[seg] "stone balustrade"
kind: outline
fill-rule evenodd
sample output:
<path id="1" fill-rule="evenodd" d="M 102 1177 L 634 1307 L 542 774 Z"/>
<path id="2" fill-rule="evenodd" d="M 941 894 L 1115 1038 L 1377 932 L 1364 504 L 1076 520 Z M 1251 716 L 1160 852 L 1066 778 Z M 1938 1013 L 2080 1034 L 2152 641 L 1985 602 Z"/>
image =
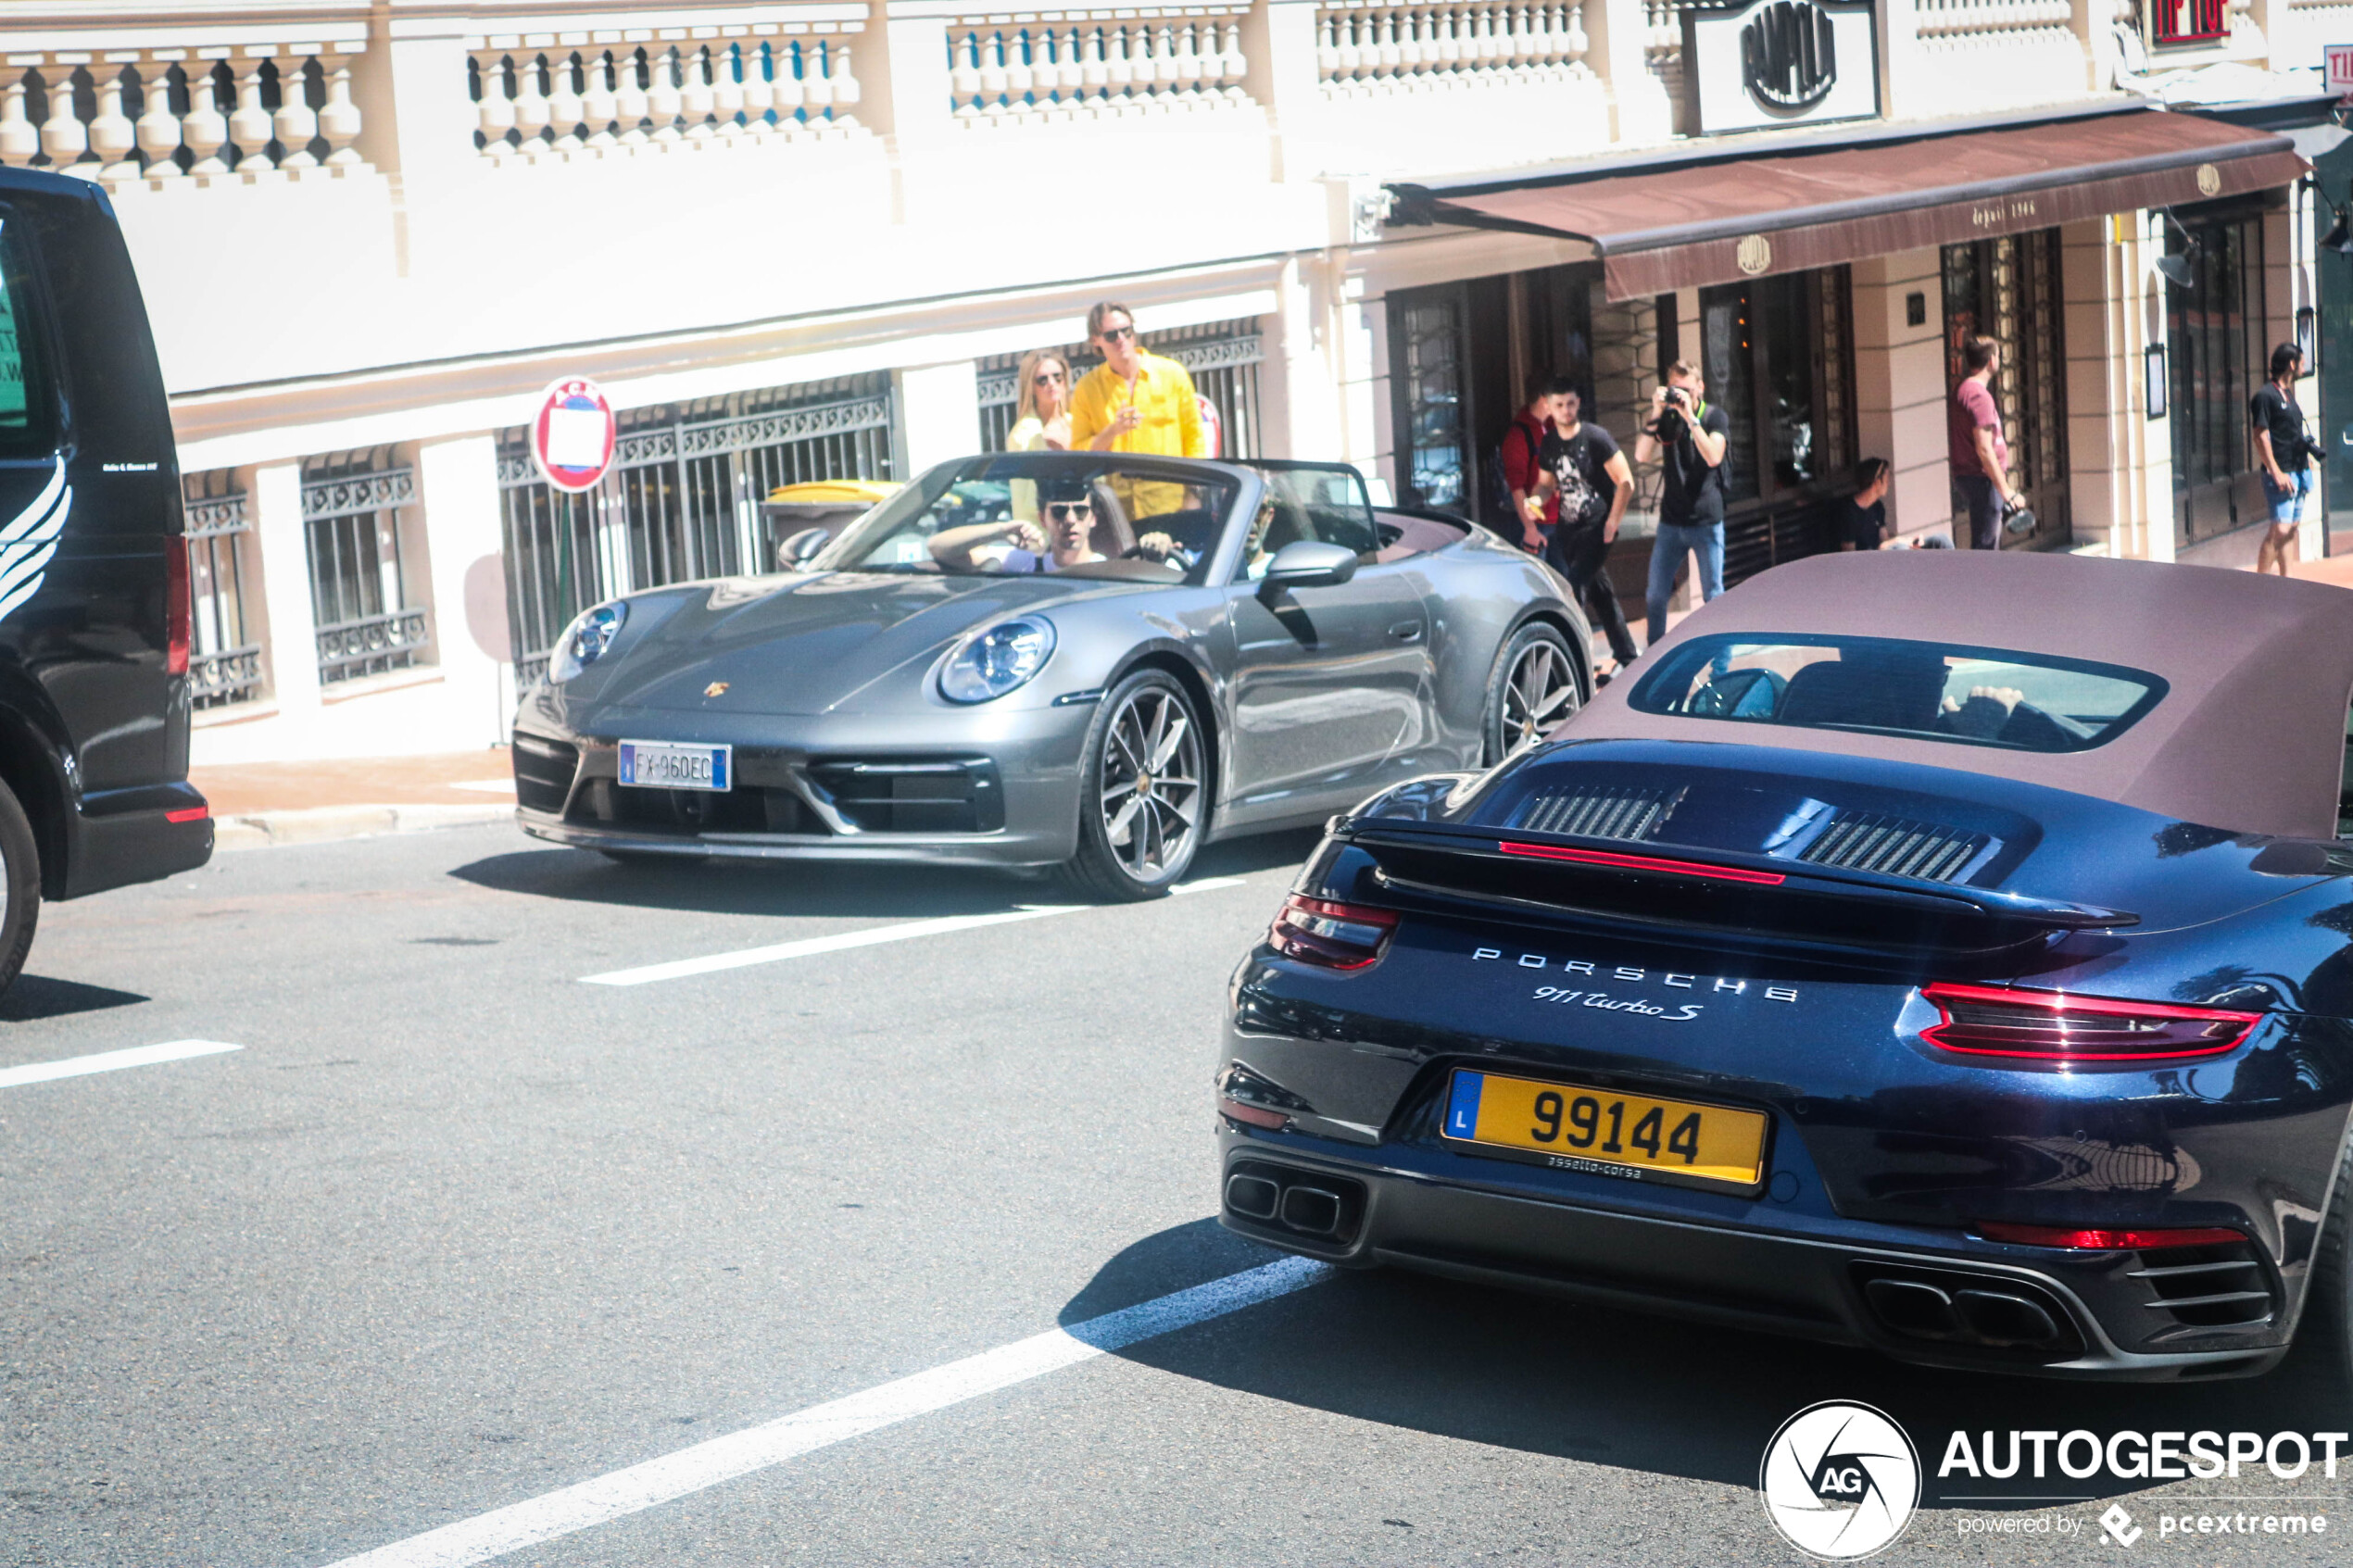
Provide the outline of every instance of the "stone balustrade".
<path id="1" fill-rule="evenodd" d="M 496 163 L 657 154 L 737 144 L 847 139 L 867 133 L 855 114 L 862 95 L 851 52 L 864 22 L 856 20 L 495 36 L 468 41 L 469 92 L 476 106 L 475 146 Z"/>
<path id="2" fill-rule="evenodd" d="M 950 113 L 961 128 L 1080 123 L 1235 109 L 1249 105 L 1239 11 L 1225 6 L 1044 12 L 1018 19 L 959 19 L 947 24 Z"/>
<path id="3" fill-rule="evenodd" d="M 331 177 L 365 165 L 356 144 L 363 124 L 352 93 L 353 62 L 366 48 L 364 36 L 303 42 L 8 52 L 0 83 L 0 162 L 93 178 L 118 191 L 192 182 L 197 185 L 310 173 Z"/>
<path id="4" fill-rule="evenodd" d="M 1914 0 L 1916 31 L 1921 39 L 2050 30 L 2069 31 L 2072 22 L 2071 0 Z"/>
<path id="5" fill-rule="evenodd" d="M 1588 75 L 1581 2 L 1529 4 L 1522 0 L 1430 6 L 1383 4 L 1377 0 L 1353 0 L 1317 11 L 1317 72 L 1327 98 L 1374 96 L 1387 92 L 1489 86 L 1506 82 L 1567 81 Z"/>

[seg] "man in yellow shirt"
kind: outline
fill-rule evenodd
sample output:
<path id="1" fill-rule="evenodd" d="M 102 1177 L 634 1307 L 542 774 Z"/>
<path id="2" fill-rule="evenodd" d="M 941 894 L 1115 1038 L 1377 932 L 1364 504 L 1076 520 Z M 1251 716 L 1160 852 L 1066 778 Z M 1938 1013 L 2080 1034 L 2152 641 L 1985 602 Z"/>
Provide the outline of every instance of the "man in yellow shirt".
<path id="1" fill-rule="evenodd" d="M 1091 307 L 1088 320 L 1090 342 L 1104 355 L 1104 362 L 1081 379 L 1072 393 L 1070 418 L 1072 449 L 1202 458 L 1210 455 L 1195 390 L 1188 372 L 1176 361 L 1143 351 L 1134 327 L 1132 312 L 1123 305 L 1106 302 Z"/>

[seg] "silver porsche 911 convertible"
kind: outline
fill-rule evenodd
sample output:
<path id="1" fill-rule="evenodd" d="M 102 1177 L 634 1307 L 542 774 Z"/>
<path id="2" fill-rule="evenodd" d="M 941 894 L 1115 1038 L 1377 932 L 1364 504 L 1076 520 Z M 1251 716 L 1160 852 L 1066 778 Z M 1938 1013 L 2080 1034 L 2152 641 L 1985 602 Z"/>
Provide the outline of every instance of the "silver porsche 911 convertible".
<path id="1" fill-rule="evenodd" d="M 1456 518 L 1375 509 L 1357 470 L 1340 464 L 1192 461 L 1108 453 L 975 456 L 934 468 L 843 531 L 799 572 L 668 585 L 594 606 L 570 625 L 516 720 L 513 752 L 521 825 L 533 835 L 626 859 L 689 856 L 892 860 L 1029 868 L 1059 865 L 1094 896 L 1139 899 L 1166 891 L 1209 839 L 1314 823 L 1406 777 L 1496 762 L 1576 711 L 1592 691 L 1587 626 L 1558 577 L 1517 550 Z"/>

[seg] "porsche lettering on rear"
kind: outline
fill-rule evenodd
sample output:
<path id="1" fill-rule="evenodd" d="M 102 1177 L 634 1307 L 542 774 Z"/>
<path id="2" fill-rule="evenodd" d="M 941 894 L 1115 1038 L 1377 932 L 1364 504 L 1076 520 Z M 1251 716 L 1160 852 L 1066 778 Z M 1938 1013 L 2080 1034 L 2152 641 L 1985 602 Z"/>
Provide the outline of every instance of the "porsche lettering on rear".
<path id="1" fill-rule="evenodd" d="M 1793 987 L 1762 985 L 1744 977 L 1721 977 L 1661 970 L 1655 983 L 1670 988 L 1743 996 L 1751 993 L 1752 985 L 1766 1000 L 1796 1003 L 1799 992 Z M 1644 966 L 1601 966 L 1588 960 L 1554 960 L 1541 953 L 1520 953 L 1515 959 L 1516 966 L 1537 971 L 1556 966 L 1566 973 L 1620 983 L 1647 983 L 1652 972 Z M 1597 992 L 1564 993 L 1554 987 L 1540 987 L 1536 999 L 1551 1001 L 1604 995 Z M 1472 950 L 1473 961 L 1499 961 L 1509 956 L 1500 947 L 1481 947 Z M 1625 1010 L 1642 1010 L 1630 1006 Z M 1604 1004 L 1588 1001 L 1589 1006 Z"/>

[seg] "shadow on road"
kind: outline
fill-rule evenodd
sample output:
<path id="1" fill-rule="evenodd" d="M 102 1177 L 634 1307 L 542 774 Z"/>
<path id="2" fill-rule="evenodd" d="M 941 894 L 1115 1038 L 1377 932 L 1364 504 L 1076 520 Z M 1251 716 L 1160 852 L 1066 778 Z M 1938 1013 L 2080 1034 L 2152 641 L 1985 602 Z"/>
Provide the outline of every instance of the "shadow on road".
<path id="1" fill-rule="evenodd" d="M 1875 1354 L 1700 1326 L 1389 1270 L 1341 1273 L 1327 1283 L 1189 1330 L 1114 1352 L 1176 1375 L 1375 1423 L 1473 1442 L 1677 1476 L 1753 1487 L 1766 1444 L 1785 1418 L 1823 1399 L 1858 1399 L 1892 1413 L 1922 1452 L 1926 1506 L 1988 1507 L 1942 1499 L 2002 1493 L 2129 1494 L 2138 1486 L 2051 1477 L 2044 1484 L 1936 1480 L 1937 1464 L 1953 1430 L 2319 1431 L 2345 1425 L 2328 1408 L 2322 1380 L 2304 1375 L 2297 1361 L 2262 1380 L 2180 1385 L 2101 1384 L 1947 1373 L 1902 1366 Z M 1279 1255 L 1201 1221 L 1144 1238 L 1108 1261 L 1062 1314 L 1065 1324 L 1261 1263 Z"/>
<path id="2" fill-rule="evenodd" d="M 22 973 L 0 998 L 0 1022 L 30 1022 L 148 1002 L 146 996 L 69 981 Z"/>
<path id="3" fill-rule="evenodd" d="M 592 851 L 553 847 L 487 857 L 453 869 L 449 875 L 497 891 L 558 899 L 717 914 L 914 918 L 1000 911 L 1025 904 L 1078 902 L 1082 898 L 1057 877 L 950 867 L 809 861 L 682 860 L 661 863 L 617 864 Z M 1296 867 L 1314 847 L 1317 833 L 1306 830 L 1242 838 L 1204 847 L 1189 873 L 1194 879 Z"/>

